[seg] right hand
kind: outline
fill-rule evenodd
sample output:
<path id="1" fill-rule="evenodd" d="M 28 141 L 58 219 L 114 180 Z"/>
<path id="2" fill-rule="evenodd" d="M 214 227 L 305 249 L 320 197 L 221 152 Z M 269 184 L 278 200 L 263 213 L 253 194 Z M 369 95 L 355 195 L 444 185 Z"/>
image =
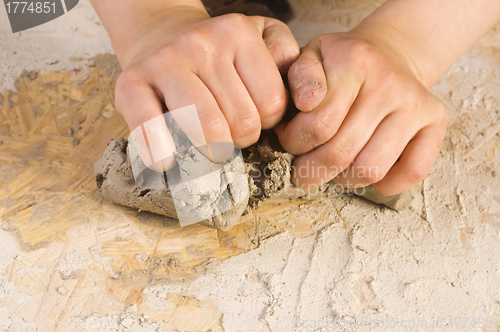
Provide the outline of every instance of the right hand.
<path id="1" fill-rule="evenodd" d="M 214 18 L 210 18 L 199 10 L 191 8 L 178 8 L 143 28 L 144 33 L 125 51 L 117 52 L 123 71 L 116 84 L 116 105 L 132 131 L 147 121 L 163 114 L 162 100 L 170 111 L 194 104 L 197 109 L 206 142 L 232 142 L 242 149 L 258 141 L 261 129 L 269 129 L 277 125 L 284 115 L 288 101 L 288 95 L 281 77 L 299 56 L 299 48 L 291 32 L 285 24 L 275 19 L 260 17 L 248 17 L 238 14 L 230 14 Z M 171 135 L 165 125 L 147 134 L 149 138 L 154 137 L 155 144 L 161 144 L 162 155 L 174 156 L 175 148 Z M 167 158 L 148 167 L 160 171 L 168 170 L 175 165 L 175 158 Z"/>

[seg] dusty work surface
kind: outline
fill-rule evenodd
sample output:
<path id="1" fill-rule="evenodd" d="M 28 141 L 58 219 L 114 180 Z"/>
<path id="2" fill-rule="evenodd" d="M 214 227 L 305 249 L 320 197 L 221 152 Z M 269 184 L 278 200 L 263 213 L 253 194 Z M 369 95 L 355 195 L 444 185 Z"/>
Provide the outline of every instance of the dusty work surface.
<path id="1" fill-rule="evenodd" d="M 0 34 L 0 55 L 8 61 L 0 70 L 3 88 L 0 103 L 0 331 L 294 331 L 294 317 L 312 321 L 330 316 L 340 319 L 425 320 L 430 328 L 433 319 L 442 318 L 445 327 L 450 317 L 500 318 L 499 290 L 500 271 L 500 28 L 491 32 L 453 66 L 433 90 L 450 110 L 450 126 L 441 154 L 410 209 L 399 213 L 356 198 L 345 196 L 308 202 L 295 201 L 281 206 L 265 206 L 246 216 L 242 224 L 225 232 L 198 225 L 182 228 L 173 220 L 104 202 L 98 193 L 92 167 L 111 138 L 127 137 L 129 130 L 113 106 L 113 84 L 118 71 L 111 56 L 89 57 L 110 51 L 106 35 L 86 0 L 61 19 L 22 34 Z M 296 17 L 290 24 L 301 43 L 319 32 L 346 30 L 375 8 L 375 1 L 302 1 L 295 1 Z M 82 50 L 83 58 L 74 57 L 77 50 Z M 458 330 L 477 331 L 481 328 L 463 328 Z M 374 330 L 367 326 L 357 330 Z"/>

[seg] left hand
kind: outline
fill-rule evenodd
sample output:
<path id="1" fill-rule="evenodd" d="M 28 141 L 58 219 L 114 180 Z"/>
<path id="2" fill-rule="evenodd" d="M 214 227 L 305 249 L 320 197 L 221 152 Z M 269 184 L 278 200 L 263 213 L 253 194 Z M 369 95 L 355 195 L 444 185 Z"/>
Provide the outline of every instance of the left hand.
<path id="1" fill-rule="evenodd" d="M 441 143 L 445 135 L 448 117 L 445 107 L 423 85 L 410 59 L 397 49 L 398 43 L 380 39 L 358 31 L 318 36 L 303 49 L 300 57 L 290 69 L 288 75 L 292 96 L 296 106 L 301 112 L 288 122 L 282 122 L 276 129 L 281 144 L 287 151 L 298 156 L 294 163 L 292 171 L 292 181 L 299 187 L 320 185 L 331 180 L 346 187 L 361 187 L 373 184 L 384 195 L 394 195 L 409 189 L 426 177 L 439 153 Z"/>

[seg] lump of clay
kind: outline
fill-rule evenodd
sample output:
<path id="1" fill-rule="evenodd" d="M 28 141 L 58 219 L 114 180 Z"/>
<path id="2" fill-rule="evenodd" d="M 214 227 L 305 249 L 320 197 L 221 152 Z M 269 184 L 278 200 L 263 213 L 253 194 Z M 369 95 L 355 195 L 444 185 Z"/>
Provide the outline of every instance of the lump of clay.
<path id="1" fill-rule="evenodd" d="M 259 144 L 252 146 L 246 150 L 245 162 L 247 165 L 247 171 L 252 195 L 250 198 L 250 205 L 251 209 L 256 209 L 263 203 L 274 203 L 278 204 L 283 202 L 300 198 L 311 200 L 318 198 L 324 195 L 329 186 L 328 183 L 311 191 L 307 191 L 294 185 L 291 181 L 290 170 L 294 156 L 285 152 L 281 152 L 272 147 L 273 140 L 271 135 L 264 134 Z"/>
<path id="2" fill-rule="evenodd" d="M 95 163 L 94 168 L 96 175 L 97 185 L 104 197 L 117 204 L 155 213 L 178 219 L 176 207 L 171 191 L 168 187 L 164 189 L 144 189 L 136 185 L 128 152 L 128 142 L 123 138 L 110 141 L 106 150 L 101 158 Z M 199 179 L 198 183 L 190 182 L 188 186 L 176 186 L 175 198 L 185 200 L 191 208 L 195 208 L 199 216 L 203 211 L 215 207 L 222 207 L 221 201 L 226 193 L 227 187 L 216 183 L 218 173 L 214 172 L 211 178 L 204 177 Z M 202 224 L 219 229 L 225 230 L 229 229 L 237 223 L 247 207 L 248 203 L 248 195 L 244 197 L 238 197 L 238 204 L 224 212 L 201 222 Z M 189 218 L 190 209 L 178 212 Z M 209 179 L 215 180 L 207 183 Z M 182 158 L 177 159 L 182 163 Z M 182 205 L 177 204 L 177 208 Z"/>
<path id="3" fill-rule="evenodd" d="M 101 158 L 94 164 L 97 186 L 100 190 L 102 196 L 110 200 L 114 203 L 160 214 L 168 217 L 177 218 L 174 203 L 168 190 L 155 190 L 143 189 L 136 185 L 131 166 L 127 153 L 127 148 L 128 142 L 122 138 L 121 139 L 111 140 L 108 144 L 108 146 Z"/>
<path id="4" fill-rule="evenodd" d="M 228 179 L 232 186 L 248 185 L 250 189 L 250 197 L 239 197 L 237 201 L 242 200 L 232 208 L 214 217 L 210 218 L 200 223 L 207 226 L 223 230 L 227 230 L 240 222 L 241 217 L 244 213 L 259 208 L 263 202 L 276 204 L 299 198 L 312 200 L 329 194 L 330 185 L 326 184 L 311 192 L 306 191 L 293 185 L 290 179 L 290 169 L 294 156 L 280 150 L 276 145 L 273 135 L 268 133 L 263 133 L 263 137 L 259 143 L 243 151 L 248 183 L 241 183 Z M 94 165 L 96 176 L 97 185 L 104 197 L 118 204 L 171 217 L 178 218 L 172 194 L 169 188 L 163 189 L 143 189 L 136 185 L 127 148 L 128 142 L 124 139 L 111 140 L 103 155 Z M 185 188 L 184 192 L 179 195 L 182 199 L 190 200 L 190 206 L 196 206 L 200 209 L 210 208 L 214 204 L 219 204 L 218 200 L 226 195 L 226 187 L 214 184 L 208 185 L 205 179 L 200 178 L 201 183 L 193 188 Z M 371 186 L 361 192 L 355 193 L 376 203 L 383 204 L 393 209 L 398 210 L 404 209 L 412 202 L 415 189 L 402 194 L 389 197 L 383 196 Z M 178 156 L 178 161 L 182 163 L 182 156 Z M 206 192 L 210 187 L 213 195 Z M 200 191 L 195 188 L 206 188 Z M 190 211 L 181 211 L 182 214 Z M 233 190 L 233 194 L 239 191 Z"/>
<path id="5" fill-rule="evenodd" d="M 403 210 L 409 207 L 413 201 L 417 192 L 421 187 L 418 185 L 400 194 L 392 196 L 387 196 L 383 195 L 372 185 L 366 187 L 357 189 L 343 189 L 344 193 L 350 194 L 354 194 L 364 198 L 372 202 L 379 204 L 384 205 L 394 210 L 399 211 Z"/>

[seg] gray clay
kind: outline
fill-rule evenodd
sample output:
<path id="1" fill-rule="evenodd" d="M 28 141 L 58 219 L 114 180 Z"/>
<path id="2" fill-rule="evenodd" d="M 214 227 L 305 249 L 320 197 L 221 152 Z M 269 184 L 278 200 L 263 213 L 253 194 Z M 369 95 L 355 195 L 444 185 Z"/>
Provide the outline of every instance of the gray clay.
<path id="1" fill-rule="evenodd" d="M 277 151 L 271 147 L 267 136 L 259 144 L 251 147 L 244 151 L 245 166 L 247 174 L 247 183 L 232 180 L 230 171 L 227 175 L 233 196 L 239 193 L 249 193 L 244 186 L 248 185 L 250 189 L 250 195 L 245 197 L 237 197 L 240 202 L 233 208 L 215 217 L 208 219 L 200 223 L 207 226 L 223 230 L 227 230 L 239 223 L 242 215 L 246 212 L 256 209 L 263 203 L 280 203 L 299 198 L 311 200 L 328 195 L 329 184 L 324 185 L 314 192 L 308 192 L 293 185 L 290 180 L 290 166 L 294 157 L 287 153 Z M 133 174 L 127 147 L 128 143 L 125 139 L 116 139 L 110 141 L 106 150 L 103 155 L 94 165 L 97 183 L 102 195 L 114 203 L 175 218 L 178 218 L 170 189 L 143 189 L 136 185 Z M 215 171 L 212 184 L 207 183 L 207 177 L 200 178 L 200 183 L 191 182 L 182 191 L 180 196 L 177 192 L 176 198 L 180 197 L 188 202 L 187 206 L 195 206 L 199 209 L 209 209 L 217 207 L 219 197 L 226 195 L 226 186 L 219 185 L 220 176 Z M 401 194 L 389 197 L 383 196 L 370 186 L 366 188 L 361 196 L 376 203 L 385 205 L 396 210 L 402 210 L 409 206 L 413 200 L 415 189 Z M 182 162 L 182 156 L 177 156 L 178 161 Z M 182 211 L 183 215 L 189 211 Z"/>

